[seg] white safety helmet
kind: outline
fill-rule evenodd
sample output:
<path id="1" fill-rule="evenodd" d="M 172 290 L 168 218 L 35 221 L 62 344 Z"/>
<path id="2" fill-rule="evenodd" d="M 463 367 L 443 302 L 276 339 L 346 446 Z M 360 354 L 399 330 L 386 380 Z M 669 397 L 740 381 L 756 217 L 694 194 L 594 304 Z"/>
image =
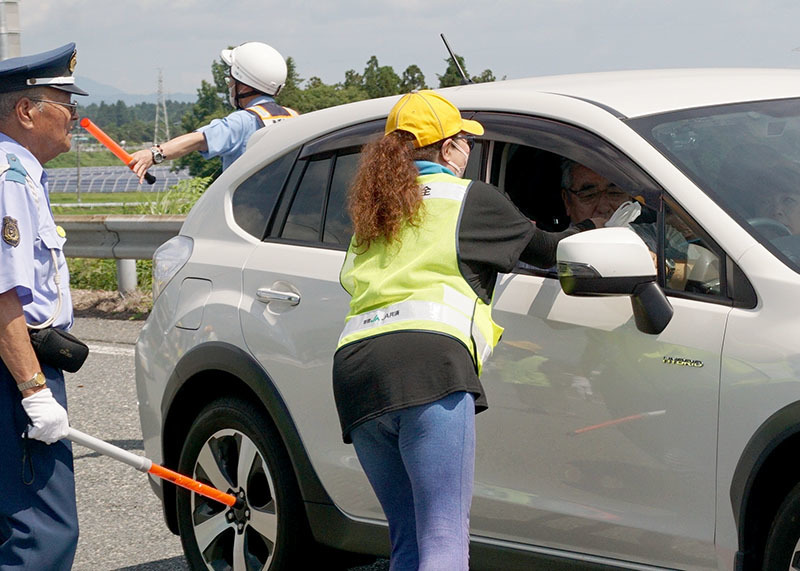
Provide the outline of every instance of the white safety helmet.
<path id="1" fill-rule="evenodd" d="M 287 68 L 285 60 L 280 53 L 269 45 L 259 42 L 246 42 L 232 49 L 221 50 L 221 58 L 230 68 L 230 76 L 242 83 L 268 95 L 276 96 L 285 83 L 287 75 Z"/>

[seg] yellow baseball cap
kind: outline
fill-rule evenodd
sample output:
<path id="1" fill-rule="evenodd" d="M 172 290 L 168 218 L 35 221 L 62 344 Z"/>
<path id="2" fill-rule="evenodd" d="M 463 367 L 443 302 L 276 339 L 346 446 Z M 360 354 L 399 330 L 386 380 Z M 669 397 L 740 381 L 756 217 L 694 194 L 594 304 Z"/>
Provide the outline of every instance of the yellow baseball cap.
<path id="1" fill-rule="evenodd" d="M 420 148 L 453 136 L 462 131 L 479 136 L 485 132 L 481 124 L 476 121 L 463 119 L 458 109 L 449 101 L 440 95 L 430 90 L 421 90 L 406 94 L 397 102 L 390 112 L 385 127 L 385 134 L 400 130 L 412 133 L 415 137 L 415 147 Z"/>

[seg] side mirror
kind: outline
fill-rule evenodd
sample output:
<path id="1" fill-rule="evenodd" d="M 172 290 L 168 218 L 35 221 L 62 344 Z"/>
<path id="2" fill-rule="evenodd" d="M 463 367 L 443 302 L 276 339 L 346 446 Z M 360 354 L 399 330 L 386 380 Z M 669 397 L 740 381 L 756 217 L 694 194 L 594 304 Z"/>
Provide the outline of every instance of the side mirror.
<path id="1" fill-rule="evenodd" d="M 673 316 L 673 308 L 656 281 L 657 277 L 650 252 L 642 240 L 629 228 L 602 228 L 573 235 L 559 242 L 557 250 L 558 271 L 561 288 L 569 296 L 591 296 L 630 295 L 636 327 L 644 333 L 657 334 L 662 332 Z"/>

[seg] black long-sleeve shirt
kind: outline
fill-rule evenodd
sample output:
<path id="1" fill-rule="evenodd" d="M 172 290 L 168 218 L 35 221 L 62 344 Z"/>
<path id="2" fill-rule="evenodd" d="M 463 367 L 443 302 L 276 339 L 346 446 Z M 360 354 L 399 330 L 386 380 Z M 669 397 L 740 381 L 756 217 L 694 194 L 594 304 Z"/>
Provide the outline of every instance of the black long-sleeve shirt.
<path id="1" fill-rule="evenodd" d="M 475 396 L 476 413 L 487 409 L 488 404 L 470 352 L 458 339 L 433 332 L 399 331 L 362 340 L 342 347 L 335 355 L 333 369 L 333 388 L 345 442 L 350 442 L 350 431 L 361 423 L 390 411 L 433 402 L 454 392 L 467 391 Z M 558 240 L 594 226 L 590 220 L 558 233 L 551 233 L 540 230 L 496 187 L 480 182 L 472 182 L 467 189 L 458 226 L 458 255 L 462 275 L 484 302 L 490 303 L 498 273 L 509 273 L 520 260 L 541 267 L 554 266 Z"/>

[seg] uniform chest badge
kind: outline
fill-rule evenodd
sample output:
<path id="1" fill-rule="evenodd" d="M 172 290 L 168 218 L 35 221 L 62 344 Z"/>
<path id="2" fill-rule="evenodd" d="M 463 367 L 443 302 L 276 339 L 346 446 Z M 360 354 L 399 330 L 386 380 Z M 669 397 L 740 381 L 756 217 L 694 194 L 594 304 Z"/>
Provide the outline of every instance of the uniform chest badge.
<path id="1" fill-rule="evenodd" d="M 3 241 L 13 247 L 19 246 L 20 240 L 20 234 L 17 220 L 9 216 L 3 217 L 2 230 L 2 237 Z"/>

